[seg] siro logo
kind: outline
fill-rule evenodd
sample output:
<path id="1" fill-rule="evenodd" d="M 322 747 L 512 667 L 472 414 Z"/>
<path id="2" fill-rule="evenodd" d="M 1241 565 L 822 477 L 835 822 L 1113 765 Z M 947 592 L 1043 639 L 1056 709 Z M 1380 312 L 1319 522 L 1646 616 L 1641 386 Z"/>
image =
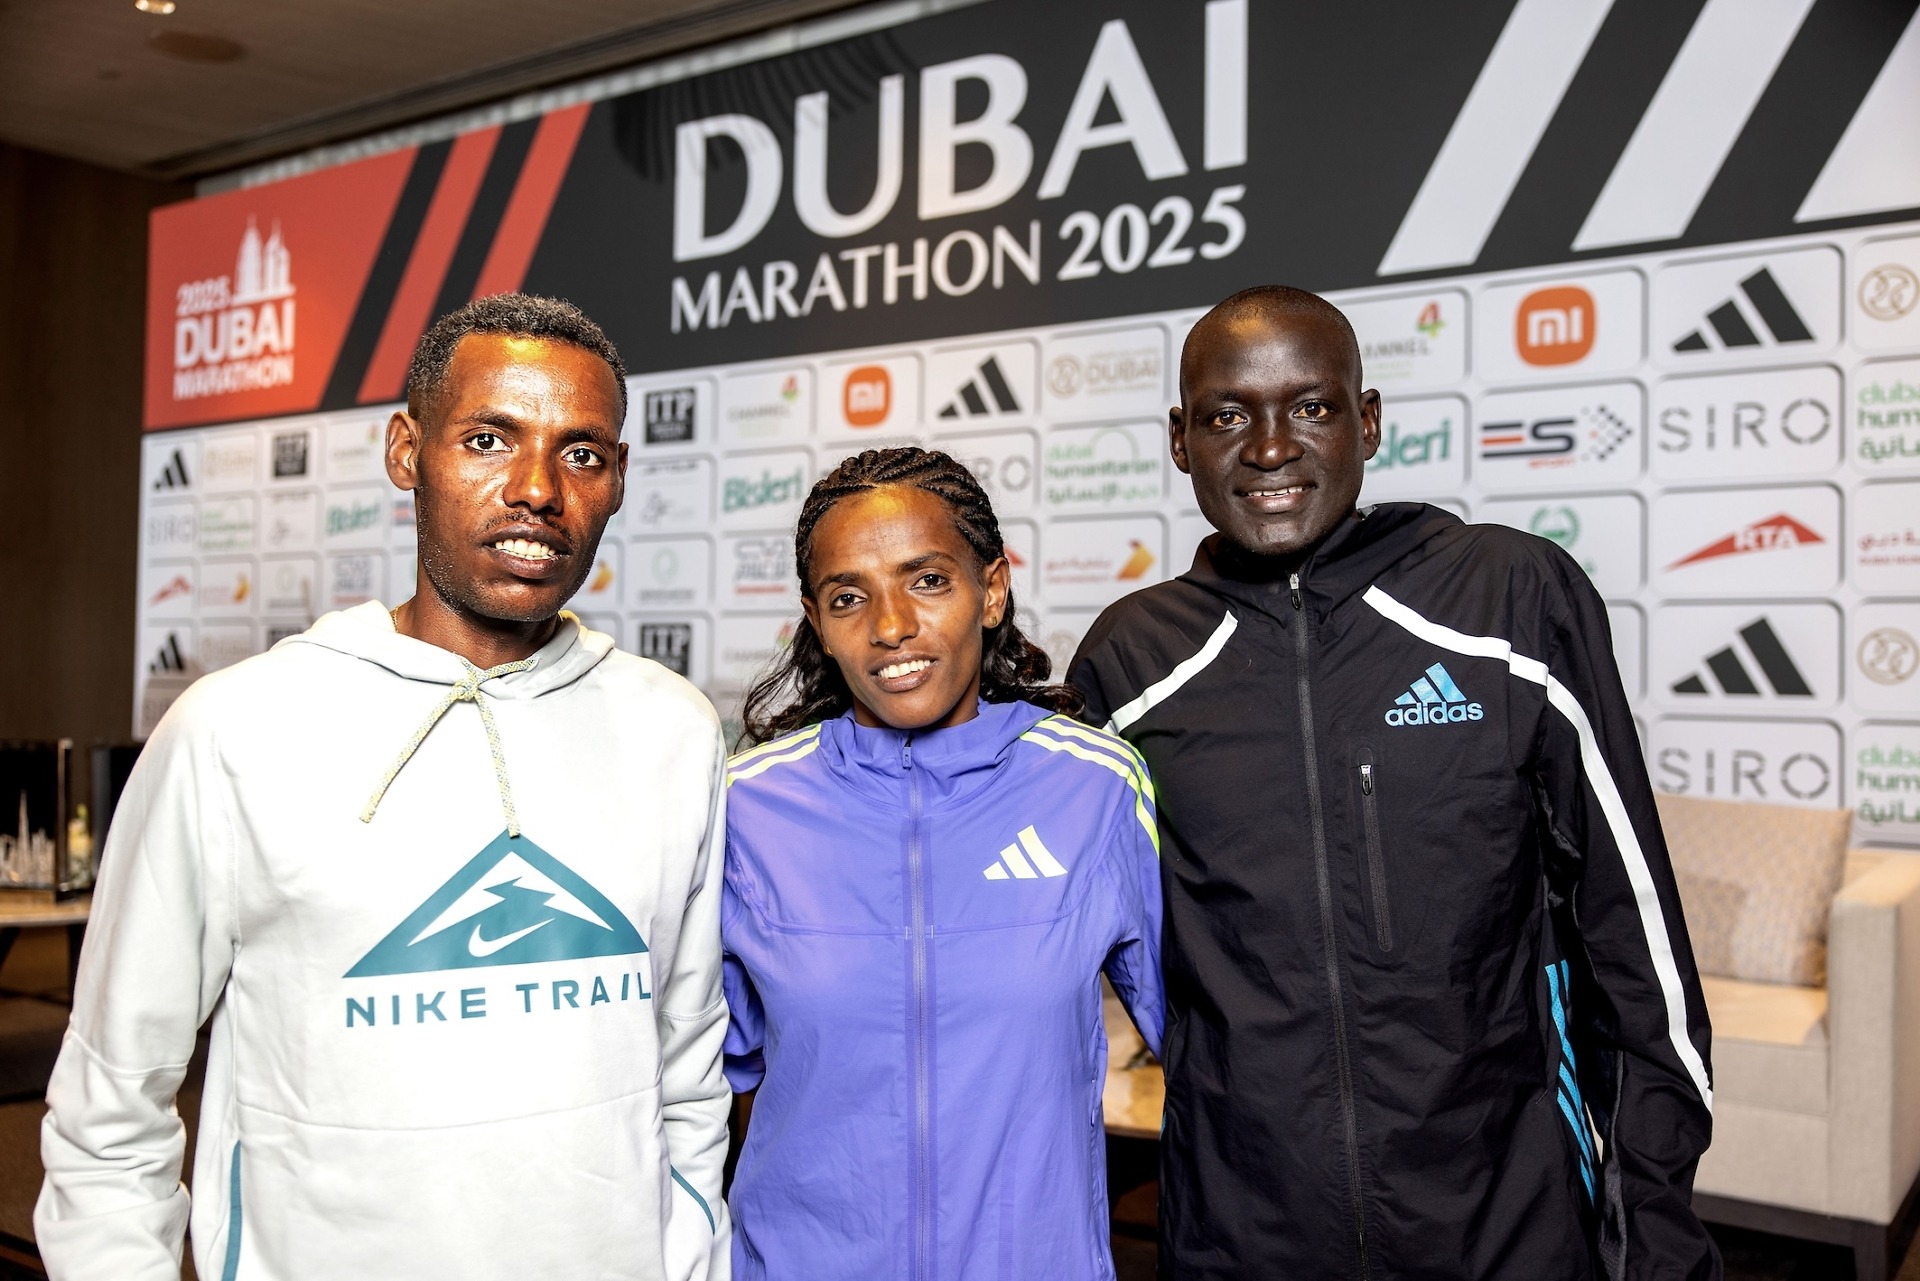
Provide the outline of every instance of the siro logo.
<path id="1" fill-rule="evenodd" d="M 759 478 L 727 477 L 723 485 L 722 508 L 725 513 L 790 502 L 798 500 L 805 486 L 804 469 L 797 467 L 790 473 L 779 476 L 763 469 Z"/>
<path id="2" fill-rule="evenodd" d="M 656 661 L 682 677 L 689 676 L 693 631 L 690 623 L 641 623 L 639 634 L 639 653 L 641 657 Z"/>
<path id="3" fill-rule="evenodd" d="M 1385 712 L 1383 719 L 1391 726 L 1437 725 L 1481 720 L 1485 717 L 1482 704 L 1470 701 L 1459 689 L 1443 665 L 1436 662 L 1405 692 L 1396 697 L 1395 704 Z"/>
<path id="4" fill-rule="evenodd" d="M 1058 861 L 1041 840 L 1033 826 L 1029 825 L 1018 833 L 1016 841 L 1003 848 L 998 859 L 983 870 L 983 877 L 988 880 L 1055 878 L 1067 875 L 1068 869 Z"/>
<path id="5" fill-rule="evenodd" d="M 1753 523 L 1674 562 L 1668 570 L 1722 557 L 1777 550 L 1791 550 L 1805 544 L 1818 544 L 1825 541 L 1818 533 L 1786 514 L 1782 513 Z"/>
<path id="6" fill-rule="evenodd" d="M 644 441 L 647 445 L 691 442 L 695 437 L 695 421 L 698 389 L 691 387 L 647 391 L 643 402 L 644 422 Z"/>
<path id="7" fill-rule="evenodd" d="M 1402 432 L 1399 420 L 1389 422 L 1375 456 L 1365 465 L 1368 473 L 1449 460 L 1453 420 L 1444 418 L 1439 427 L 1429 432 Z"/>
<path id="8" fill-rule="evenodd" d="M 626 916 L 587 881 L 526 837 L 513 838 L 503 831 L 345 973 L 352 978 L 640 954 L 650 950 Z"/>
<path id="9" fill-rule="evenodd" d="M 1596 312 L 1593 298 L 1586 289 L 1576 286 L 1558 286 L 1535 291 L 1524 298 L 1517 309 L 1515 321 L 1515 343 L 1518 354 L 1528 365 L 1557 366 L 1577 362 L 1591 352 L 1596 336 Z"/>
<path id="10" fill-rule="evenodd" d="M 872 427 L 884 421 L 890 413 L 892 388 L 890 373 L 883 366 L 861 366 L 849 372 L 843 385 L 842 408 L 844 419 L 850 426 L 858 428 Z"/>

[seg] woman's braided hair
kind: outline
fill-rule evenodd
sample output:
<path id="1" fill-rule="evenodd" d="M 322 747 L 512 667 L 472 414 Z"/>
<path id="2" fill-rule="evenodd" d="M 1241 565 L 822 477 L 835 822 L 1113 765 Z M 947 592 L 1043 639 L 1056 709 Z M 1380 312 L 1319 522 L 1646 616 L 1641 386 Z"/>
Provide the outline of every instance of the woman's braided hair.
<path id="1" fill-rule="evenodd" d="M 911 486 L 942 499 L 980 569 L 1005 554 L 1004 542 L 989 499 L 971 470 L 943 452 L 903 447 L 869 451 L 847 458 L 812 487 L 798 519 L 795 538 L 795 561 L 802 592 L 810 594 L 812 537 L 820 520 L 842 499 L 886 486 Z M 743 704 L 744 742 L 757 744 L 845 713 L 852 704 L 851 691 L 810 622 L 801 618 L 790 646 L 748 690 Z M 1021 632 L 1014 620 L 1014 602 L 1010 591 L 1000 623 L 984 630 L 980 695 L 988 702 L 1028 701 L 1058 713 L 1077 715 L 1085 702 L 1071 686 L 1046 684 L 1052 665 L 1048 655 Z"/>

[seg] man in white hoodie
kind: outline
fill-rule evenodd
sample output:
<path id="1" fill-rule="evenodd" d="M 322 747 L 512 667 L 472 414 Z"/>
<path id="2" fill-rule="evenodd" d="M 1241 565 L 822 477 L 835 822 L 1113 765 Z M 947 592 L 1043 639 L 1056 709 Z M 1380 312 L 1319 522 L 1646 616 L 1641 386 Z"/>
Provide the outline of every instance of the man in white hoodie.
<path id="1" fill-rule="evenodd" d="M 196 683 L 160 723 L 128 785 L 107 848 L 69 1030 L 49 1089 L 36 1234 L 52 1278 L 175 1281 L 190 1219 L 198 1274 L 207 1281 L 367 1278 L 725 1278 L 729 1227 L 720 1188 L 728 1115 L 718 913 L 723 857 L 724 746 L 714 711 L 687 682 L 558 612 L 589 572 L 604 525 L 623 500 L 625 388 L 620 358 L 598 328 L 569 304 L 513 295 L 480 300 L 438 322 L 414 356 L 407 409 L 388 424 L 387 472 L 417 503 L 419 577 L 414 598 L 391 612 L 376 603 L 321 617 L 308 632 Z M 186 1135 L 173 1103 L 201 1026 L 213 1019 L 191 1200 L 179 1180 Z"/>

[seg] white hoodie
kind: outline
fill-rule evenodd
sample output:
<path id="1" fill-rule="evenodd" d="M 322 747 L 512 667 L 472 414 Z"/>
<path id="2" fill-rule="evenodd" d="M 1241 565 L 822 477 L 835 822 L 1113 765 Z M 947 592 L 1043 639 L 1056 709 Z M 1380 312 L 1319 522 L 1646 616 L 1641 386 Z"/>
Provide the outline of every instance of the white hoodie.
<path id="1" fill-rule="evenodd" d="M 528 669 L 495 676 L 449 707 L 362 820 L 396 758 L 473 669 L 452 653 L 395 633 L 383 606 L 371 604 L 321 618 L 309 632 L 193 685 L 161 722 L 132 776 L 111 828 L 67 1036 L 49 1088 L 36 1233 L 52 1278 L 176 1281 L 190 1201 L 178 1178 L 185 1138 L 173 1101 L 203 1022 L 213 1018 L 190 1209 L 196 1268 L 204 1281 L 371 1278 L 724 1280 L 729 1254 L 727 1211 L 720 1194 L 729 1094 L 720 1067 L 725 1028 L 718 923 L 723 838 L 723 743 L 713 709 L 688 683 L 566 616 Z"/>

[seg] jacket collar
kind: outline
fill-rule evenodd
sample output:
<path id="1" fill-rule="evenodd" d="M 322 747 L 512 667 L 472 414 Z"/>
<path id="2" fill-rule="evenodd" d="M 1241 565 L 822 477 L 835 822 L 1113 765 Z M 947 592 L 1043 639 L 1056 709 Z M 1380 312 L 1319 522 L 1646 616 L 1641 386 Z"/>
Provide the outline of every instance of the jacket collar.
<path id="1" fill-rule="evenodd" d="M 1019 737 L 1049 713 L 1027 702 L 981 703 L 975 718 L 947 729 L 906 731 L 860 726 L 850 711 L 822 726 L 820 751 L 828 767 L 858 791 L 891 804 L 901 803 L 907 794 L 909 769 L 919 776 L 923 807 L 944 809 L 987 783 Z"/>
<path id="2" fill-rule="evenodd" d="M 1313 547 L 1302 561 L 1289 565 L 1245 554 L 1216 533 L 1201 541 L 1192 566 L 1181 580 L 1284 620 L 1290 615 L 1289 577 L 1298 572 L 1303 602 L 1321 621 L 1349 598 L 1360 593 L 1414 548 L 1462 522 L 1450 512 L 1422 503 L 1389 503 L 1360 508 Z"/>

